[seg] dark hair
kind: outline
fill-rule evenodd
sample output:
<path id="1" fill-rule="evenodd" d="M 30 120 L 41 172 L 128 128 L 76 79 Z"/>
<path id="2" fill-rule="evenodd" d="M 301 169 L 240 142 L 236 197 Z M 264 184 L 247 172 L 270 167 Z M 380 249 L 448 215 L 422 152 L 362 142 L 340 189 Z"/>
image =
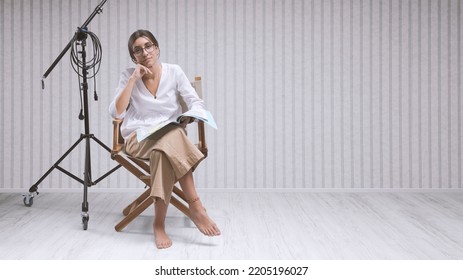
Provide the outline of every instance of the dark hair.
<path id="1" fill-rule="evenodd" d="M 150 31 L 141 29 L 136 31 L 129 37 L 128 43 L 128 47 L 129 53 L 133 61 L 134 59 L 135 61 L 135 56 L 134 56 L 132 47 L 134 43 L 137 39 L 141 37 L 145 37 L 151 41 L 158 49 L 159 47 L 159 46 L 158 42 L 154 36 Z"/>

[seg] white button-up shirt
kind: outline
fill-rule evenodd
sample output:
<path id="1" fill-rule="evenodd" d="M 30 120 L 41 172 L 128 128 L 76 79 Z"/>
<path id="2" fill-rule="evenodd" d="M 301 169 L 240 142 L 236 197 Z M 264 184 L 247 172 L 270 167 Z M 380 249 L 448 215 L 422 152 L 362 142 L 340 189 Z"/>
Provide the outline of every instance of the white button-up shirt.
<path id="1" fill-rule="evenodd" d="M 133 89 L 128 108 L 120 114 L 117 114 L 115 102 L 125 87 L 135 68 L 127 68 L 121 75 L 119 84 L 116 90 L 116 95 L 109 107 L 110 117 L 124 119 L 121 128 L 121 134 L 124 139 L 128 138 L 130 134 L 140 128 L 145 128 L 154 126 L 167 121 L 175 122 L 182 112 L 181 106 L 179 102 L 179 98 L 183 99 L 189 110 L 194 109 L 205 109 L 204 102 L 200 99 L 180 66 L 172 64 L 162 63 L 162 72 L 156 98 L 155 98 L 146 87 L 141 79 L 137 80 Z"/>

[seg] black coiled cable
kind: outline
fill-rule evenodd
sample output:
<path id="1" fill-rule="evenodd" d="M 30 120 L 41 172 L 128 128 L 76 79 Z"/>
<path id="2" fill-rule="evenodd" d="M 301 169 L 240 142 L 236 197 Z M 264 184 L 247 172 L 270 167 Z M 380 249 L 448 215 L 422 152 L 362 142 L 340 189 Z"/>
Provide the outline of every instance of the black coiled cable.
<path id="1" fill-rule="evenodd" d="M 96 75 L 100 69 L 102 54 L 102 48 L 99 39 L 93 32 L 89 31 L 85 28 L 79 28 L 79 31 L 75 33 L 70 56 L 71 64 L 74 70 L 78 75 L 78 80 L 80 89 L 81 101 L 81 108 L 79 116 L 79 119 L 83 120 L 84 118 L 82 111 L 83 104 L 82 103 L 82 93 L 83 87 L 81 87 L 81 78 L 83 78 L 85 70 L 88 78 L 94 78 L 94 100 L 97 101 L 98 97 L 96 90 Z M 82 56 L 82 52 L 78 50 L 78 46 L 83 44 L 83 39 L 85 39 L 90 37 L 91 41 L 92 52 L 91 53 L 93 56 L 89 58 L 87 50 L 85 53 L 86 55 L 85 66 L 83 61 L 81 60 Z M 89 70 L 93 70 L 92 71 L 91 75 Z M 88 85 L 82 85 L 86 87 Z"/>
<path id="2" fill-rule="evenodd" d="M 94 73 L 86 78 L 94 78 L 98 72 L 100 68 L 102 55 L 102 49 L 101 44 L 98 37 L 92 32 L 85 29 L 78 29 L 90 38 L 92 42 L 91 47 L 92 45 L 92 52 L 93 56 L 89 59 L 87 54 L 86 57 L 86 62 L 85 62 L 87 70 L 92 69 Z M 74 42 L 72 45 L 71 54 L 70 59 L 71 57 L 71 63 L 75 72 L 80 76 L 78 77 L 83 77 L 83 68 L 84 66 L 78 55 L 79 51 L 77 49 L 78 45 L 81 45 L 80 41 L 78 37 L 84 35 L 80 35 L 78 31 L 74 36 Z"/>

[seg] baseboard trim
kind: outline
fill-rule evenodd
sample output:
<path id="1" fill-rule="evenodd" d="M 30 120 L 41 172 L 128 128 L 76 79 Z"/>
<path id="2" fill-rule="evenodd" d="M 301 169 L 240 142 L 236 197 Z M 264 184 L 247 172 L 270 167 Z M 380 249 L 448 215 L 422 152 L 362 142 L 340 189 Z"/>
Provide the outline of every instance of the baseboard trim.
<path id="1" fill-rule="evenodd" d="M 223 193 L 246 192 L 253 193 L 251 192 L 268 193 L 278 192 L 285 193 L 283 192 L 292 193 L 296 192 L 305 193 L 408 193 L 433 192 L 458 193 L 463 192 L 463 188 L 431 188 L 409 189 L 391 189 L 369 188 L 352 188 L 354 189 L 336 188 L 325 189 L 319 188 L 257 188 L 253 189 L 243 188 L 218 188 L 214 189 L 206 188 L 198 188 L 199 192 L 209 193 L 219 192 Z M 144 189 L 141 188 L 88 188 L 88 193 L 138 193 Z M 64 189 L 57 189 L 46 188 L 42 189 L 38 189 L 39 193 L 82 193 L 82 188 Z M 28 190 L 14 189 L 5 188 L 0 190 L 0 193 L 20 193 L 24 194 L 28 193 Z"/>

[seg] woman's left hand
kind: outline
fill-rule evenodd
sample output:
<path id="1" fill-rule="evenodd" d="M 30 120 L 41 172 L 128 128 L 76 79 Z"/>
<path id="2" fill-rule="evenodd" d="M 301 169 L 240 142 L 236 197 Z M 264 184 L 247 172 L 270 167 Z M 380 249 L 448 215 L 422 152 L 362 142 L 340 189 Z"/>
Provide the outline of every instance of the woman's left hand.
<path id="1" fill-rule="evenodd" d="M 188 124 L 192 121 L 191 117 L 182 117 L 179 122 L 182 127 L 185 128 L 186 128 L 187 124 Z"/>

